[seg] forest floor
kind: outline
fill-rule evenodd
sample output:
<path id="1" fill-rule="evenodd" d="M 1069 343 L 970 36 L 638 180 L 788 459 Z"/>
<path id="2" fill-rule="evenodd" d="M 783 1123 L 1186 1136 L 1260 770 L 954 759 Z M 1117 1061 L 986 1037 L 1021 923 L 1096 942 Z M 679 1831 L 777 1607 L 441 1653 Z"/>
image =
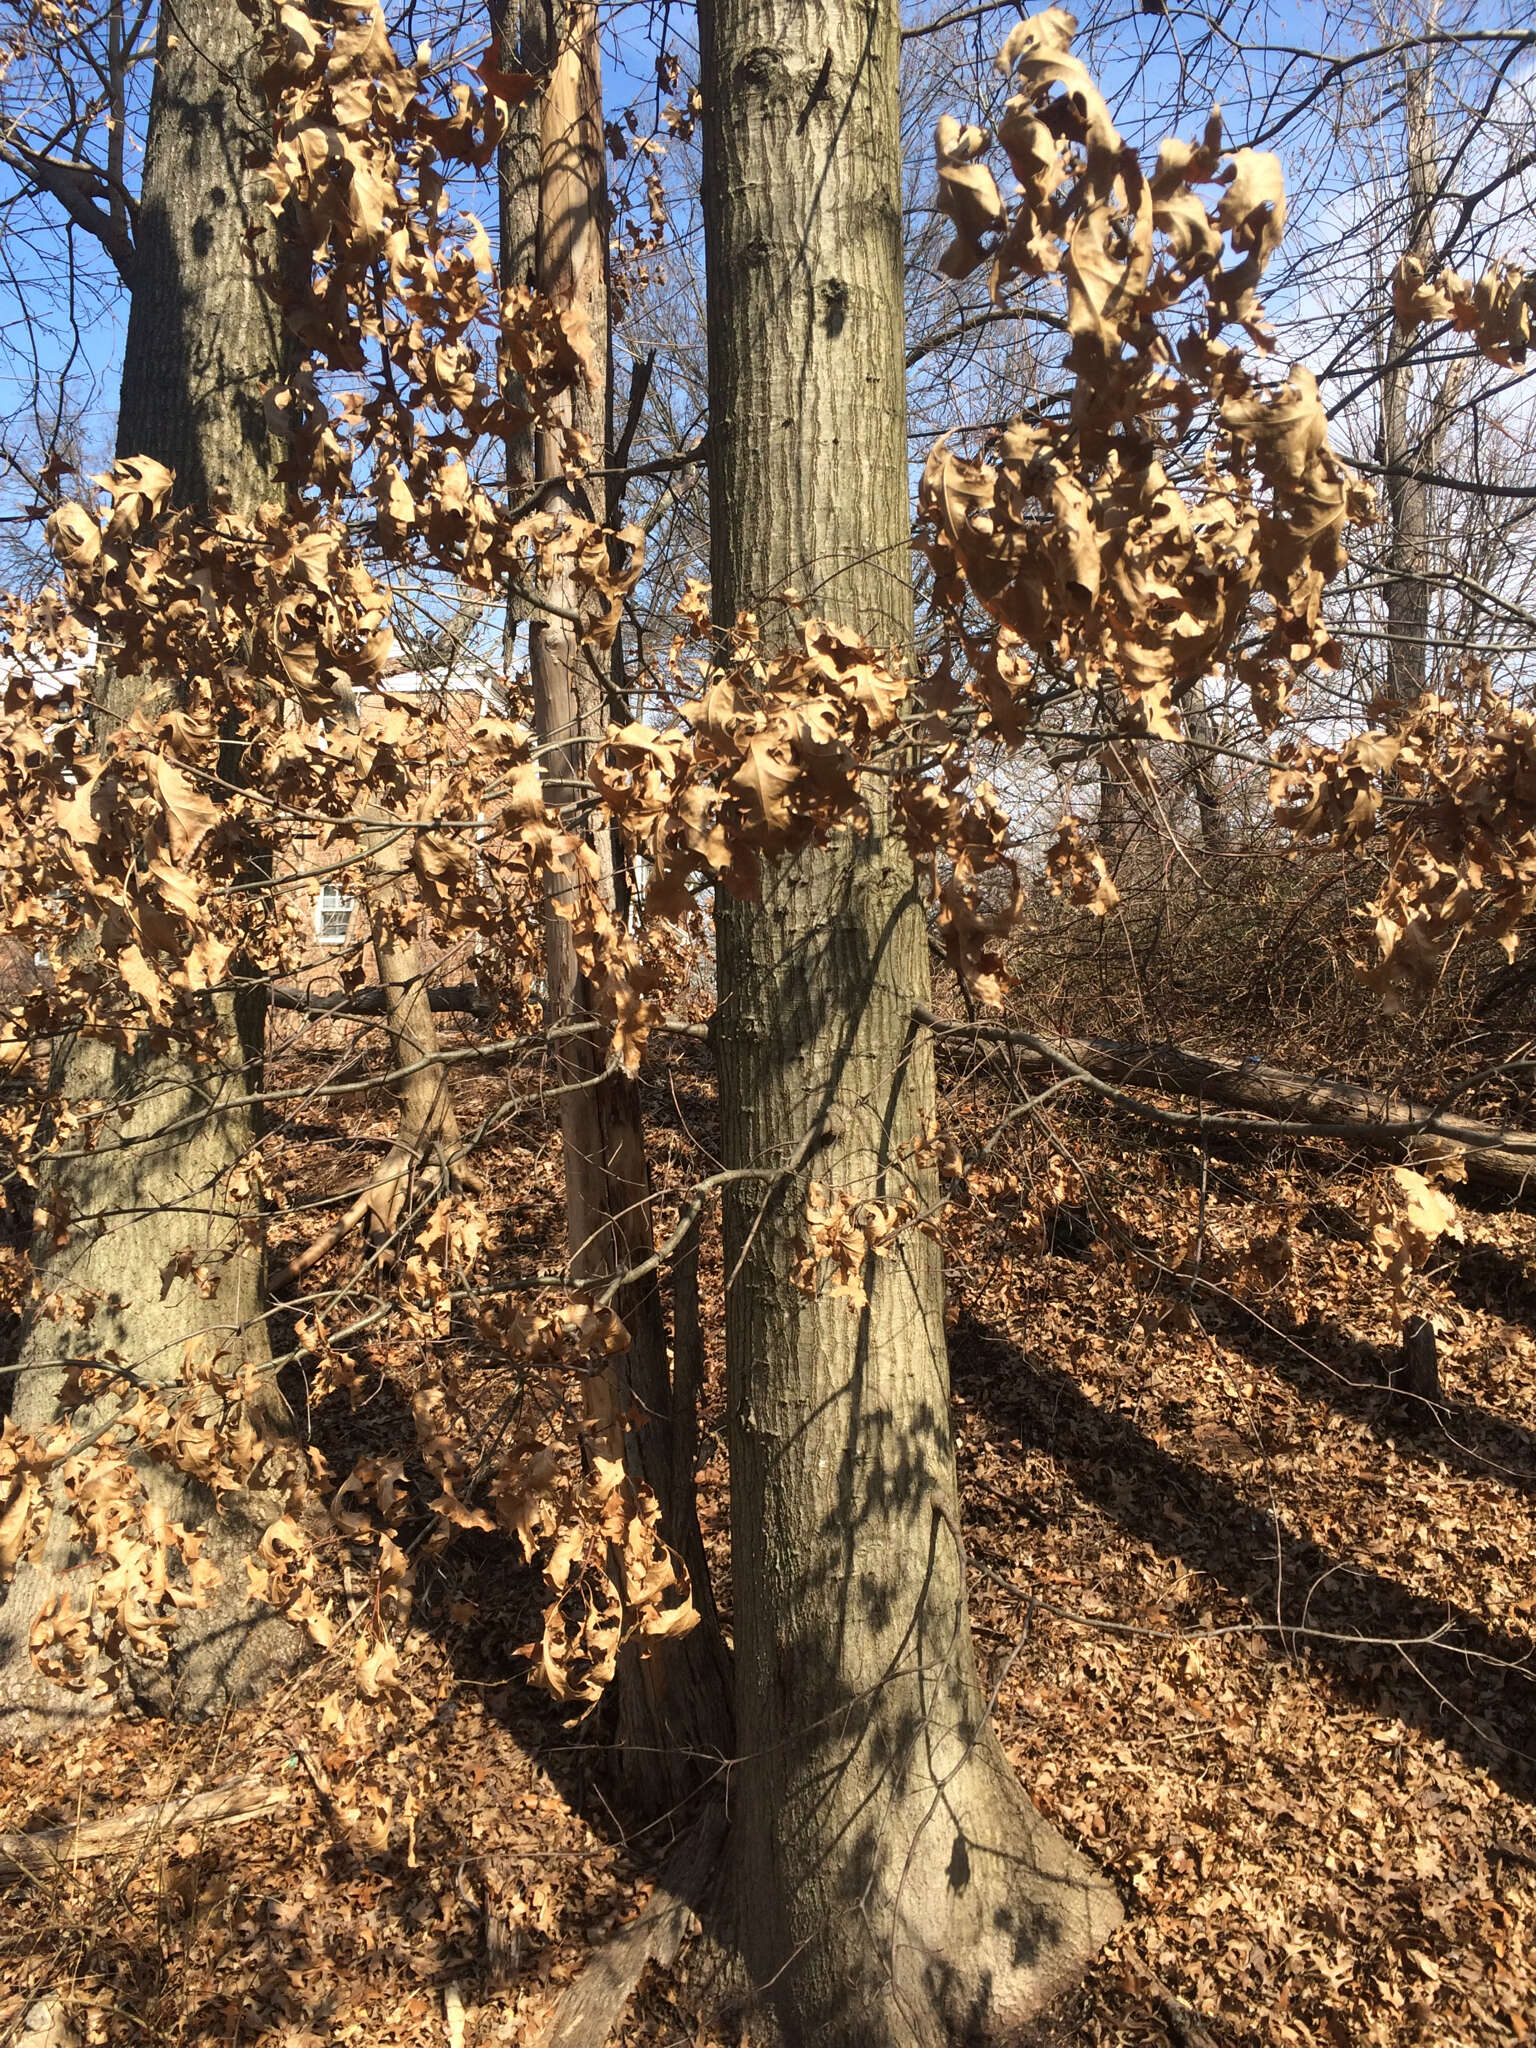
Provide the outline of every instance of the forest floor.
<path id="1" fill-rule="evenodd" d="M 1408 1408 L 1386 1383 L 1396 1333 L 1360 1214 L 1364 1164 L 1335 1151 L 1208 1153 L 1136 1130 L 1115 1110 L 1052 1107 L 1001 1138 L 1007 1080 L 983 1065 L 946 1076 L 943 1121 L 974 1163 L 947 1226 L 950 1328 L 974 1619 L 999 1733 L 1038 1804 L 1119 1883 L 1128 1916 L 1057 2030 L 1062 2043 L 1493 2047 L 1536 2031 L 1536 1216 L 1462 1198 L 1465 1243 L 1444 1241 L 1414 1300 L 1438 1327 L 1445 1403 Z M 236 1779 L 287 1791 L 280 1809 L 224 1826 L 160 1826 L 128 1854 L 83 1859 L 11 1884 L 0 1931 L 0 2044 L 16 2040 L 29 2003 L 50 1988 L 87 2044 L 535 2044 L 556 1994 L 647 1896 L 665 1844 L 627 1829 L 599 1717 L 581 1726 L 527 1684 L 519 1648 L 538 1633 L 543 1587 L 510 1542 L 473 1532 L 439 1557 L 423 1556 L 395 1668 L 354 1655 L 377 1631 L 370 1595 L 342 1585 L 338 1639 L 275 1696 L 213 1728 L 113 1721 L 0 1760 L 0 1829 L 19 1833 L 86 1822 Z M 500 1399 L 495 1366 L 453 1334 L 357 1350 L 358 1384 L 314 1404 L 310 1430 L 337 1475 L 410 1442 L 410 1397 L 427 1384 L 489 1414 Z M 527 1116 L 506 1124 L 482 1160 L 509 1267 L 560 1241 L 555 1141 Z M 703 1065 L 679 1053 L 646 1086 L 664 1180 L 692 1178 L 713 1117 Z M 700 1505 L 727 1613 L 718 1251 L 705 1244 L 704 1310 L 712 1351 Z M 632 2048 L 708 2047 L 683 1978 L 651 1973 L 618 2037 Z M 284 1175 L 311 1198 L 351 1170 L 322 1130 L 291 1137 Z M 358 1140 L 389 1131 L 388 1105 L 365 1098 L 346 1126 Z M 466 1085 L 468 1116 L 495 1104 L 505 1083 L 488 1074 Z M 337 1251 L 322 1277 L 340 1286 L 357 1246 Z M 424 1503 L 426 1479 L 406 1458 L 402 1481 Z"/>

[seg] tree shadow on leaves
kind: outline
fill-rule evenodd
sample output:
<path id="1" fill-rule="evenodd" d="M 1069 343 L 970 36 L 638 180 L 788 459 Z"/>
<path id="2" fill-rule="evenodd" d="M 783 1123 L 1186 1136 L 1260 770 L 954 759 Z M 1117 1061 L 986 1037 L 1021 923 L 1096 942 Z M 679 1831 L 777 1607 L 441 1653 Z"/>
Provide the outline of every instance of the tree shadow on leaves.
<path id="1" fill-rule="evenodd" d="M 1305 1398 L 1364 1424 L 1381 1444 L 1384 1455 L 1395 1454 L 1445 1466 L 1468 1477 L 1493 1479 L 1527 1494 L 1536 1494 L 1536 1432 L 1471 1400 L 1450 1395 L 1440 1402 L 1402 1393 L 1393 1380 L 1402 1363 L 1399 1347 L 1361 1342 L 1331 1322 L 1295 1323 L 1272 1311 L 1264 1319 L 1236 1307 L 1223 1321 L 1222 1335 L 1262 1370 L 1284 1381 Z"/>
<path id="2" fill-rule="evenodd" d="M 1391 1454 L 1432 1461 L 1473 1478 L 1490 1478 L 1536 1495 L 1536 1431 L 1461 1395 L 1432 1401 L 1402 1390 L 1400 1346 L 1364 1342 L 1326 1318 L 1299 1320 L 1279 1301 L 1251 1304 L 1206 1279 L 1192 1285 L 1187 1275 L 1160 1268 L 1156 1244 L 1133 1236 L 1125 1242 L 1147 1262 L 1138 1278 L 1154 1288 L 1159 1300 L 1191 1305 L 1202 1324 L 1304 1397 L 1364 1424 Z M 1536 1314 L 1536 1281 L 1520 1261 L 1494 1247 L 1478 1244 L 1463 1248 L 1443 1276 L 1462 1306 L 1523 1321 Z M 1100 1235 L 1100 1219 L 1087 1206 L 1058 1205 L 1045 1216 L 1047 1255 L 1086 1258 Z"/>
<path id="3" fill-rule="evenodd" d="M 1113 1518 L 1126 1532 L 1209 1577 L 1251 1610 L 1257 1623 L 1280 1625 L 1277 1641 L 1293 1656 L 1311 1658 L 1335 1688 L 1372 1712 L 1398 1716 L 1445 1742 L 1523 1799 L 1536 1795 L 1536 1666 L 1530 1644 L 1494 1628 L 1468 1609 L 1420 1595 L 1364 1564 L 1331 1554 L 1305 1534 L 1264 1513 L 1219 1477 L 1158 1447 L 1127 1417 L 1097 1407 L 1072 1379 L 1021 1349 L 1004 1332 L 963 1310 L 951 1335 L 954 1382 L 974 1409 L 1024 1449 L 1039 1448 L 1064 1464 L 1081 1495 Z"/>

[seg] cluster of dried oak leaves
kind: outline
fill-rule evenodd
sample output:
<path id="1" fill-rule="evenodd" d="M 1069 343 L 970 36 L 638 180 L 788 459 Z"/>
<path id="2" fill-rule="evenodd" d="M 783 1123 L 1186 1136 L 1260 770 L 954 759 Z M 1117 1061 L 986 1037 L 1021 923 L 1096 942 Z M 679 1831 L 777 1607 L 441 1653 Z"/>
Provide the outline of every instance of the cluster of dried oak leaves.
<path id="1" fill-rule="evenodd" d="M 483 477 L 509 435 L 532 423 L 556 437 L 571 477 L 598 459 L 555 403 L 591 366 L 581 313 L 525 285 L 498 292 L 486 234 L 450 197 L 452 167 L 487 165 L 513 106 L 540 83 L 484 64 L 442 98 L 428 61 L 400 62 L 376 0 L 257 3 L 275 142 L 259 177 L 277 229 L 263 275 L 304 360 L 266 399 L 287 496 L 244 519 L 225 507 L 173 508 L 171 473 L 144 456 L 116 464 L 96 503 L 67 503 L 48 522 L 62 586 L 0 619 L 9 677 L 1 734 L 4 919 L 54 970 L 4 1021 L 3 1054 L 20 1076 L 34 1047 L 67 1030 L 214 1055 L 228 1020 L 213 992 L 298 970 L 305 943 L 289 893 L 249 882 L 297 861 L 366 896 L 365 819 L 386 815 L 408 835 L 415 901 L 391 894 L 388 918 L 493 947 L 503 985 L 532 989 L 548 913 L 567 918 L 616 1063 L 633 1072 L 661 1012 L 657 933 L 696 922 L 703 889 L 755 895 L 761 863 L 869 826 L 864 771 L 879 768 L 890 820 L 923 874 L 949 961 L 974 997 L 999 1002 L 1026 889 L 998 795 L 975 771 L 972 742 L 1024 743 L 1044 674 L 1095 696 L 1121 737 L 1180 740 L 1180 699 L 1214 669 L 1231 668 L 1272 732 L 1306 669 L 1339 664 L 1322 602 L 1371 499 L 1331 447 L 1314 379 L 1300 366 L 1275 375 L 1258 290 L 1285 226 L 1279 161 L 1249 148 L 1225 156 L 1215 115 L 1200 142 L 1165 141 L 1150 177 L 1117 132 L 1056 8 L 1017 25 L 998 59 L 1011 90 L 997 131 L 1018 188 L 1006 202 L 986 161 L 989 134 L 945 118 L 936 135 L 940 204 L 955 228 L 945 271 L 1065 280 L 1069 339 L 1060 406 L 1008 427 L 972 459 L 940 443 L 924 471 L 919 510 L 948 652 L 922 693 L 890 652 L 784 598 L 789 625 L 712 631 L 704 591 L 691 586 L 674 643 L 649 684 L 657 715 L 612 728 L 592 750 L 579 803 L 550 802 L 533 735 L 518 721 L 488 717 L 452 746 L 439 718 L 387 690 L 390 601 L 352 537 L 359 518 L 384 556 L 484 590 L 565 580 L 582 640 L 601 653 L 643 568 L 642 536 L 503 495 Z M 1286 739 L 1272 764 L 1276 820 L 1300 841 L 1386 841 L 1371 971 L 1387 995 L 1424 986 L 1469 928 L 1513 940 L 1536 886 L 1536 721 L 1484 688 L 1472 706 L 1430 698 L 1337 747 Z M 504 1527 L 543 1560 L 551 1596 L 539 1675 L 561 1697 L 596 1698 L 628 1629 L 690 1626 L 686 1579 L 656 1527 L 655 1501 L 592 1449 L 592 1419 L 515 1430 L 485 1470 L 462 1419 L 427 1403 L 416 1416 L 419 1447 L 439 1486 L 435 1544 L 462 1527 Z M 238 1386 L 207 1427 L 210 1359 L 189 1359 L 184 1399 L 144 1391 L 86 1448 L 68 1428 L 0 1444 L 0 1570 L 39 1549 L 47 1513 L 41 1476 L 62 1465 L 82 1547 L 117 1559 L 68 1631 L 45 1613 L 36 1645 L 56 1677 L 81 1683 L 122 1642 L 156 1655 L 179 1609 L 207 1596 L 195 1535 L 159 1527 L 129 1485 L 129 1448 L 195 1473 L 217 1493 L 249 1481 L 261 1454 Z M 507 1360 L 566 1380 L 626 1343 L 611 1310 L 579 1296 L 531 1310 L 503 1298 L 484 1311 Z M 474 1201 L 446 1197 L 400 1267 L 401 1313 L 433 1325 L 491 1225 Z M 800 1281 L 857 1291 L 864 1258 L 918 1218 L 815 1190 Z M 1523 279 L 1505 269 L 1476 289 L 1398 276 L 1400 318 L 1453 318 L 1499 358 L 1525 346 Z M 252 1574 L 253 1589 L 328 1639 L 299 1467 Z M 393 1527 L 399 1472 L 353 1473 L 329 1505 L 332 1527 L 358 1534 L 357 1494 L 377 1512 L 380 1580 L 399 1613 L 411 1576 Z M 57 661 L 94 637 L 100 658 L 145 683 L 135 712 L 104 735 Z M 1046 859 L 1049 885 L 1098 914 L 1115 900 L 1102 859 L 1068 815 Z M 611 822 L 650 873 L 641 918 L 621 919 L 603 890 L 593 837 Z M 1381 1214 L 1383 1256 L 1422 1264 L 1416 1217 L 1440 1197 L 1403 1169 Z M 3 1136 L 17 1172 L 39 1176 L 41 1092 L 6 1111 Z M 100 1106 L 52 1103 L 51 1130 L 89 1142 Z M 320 1373 L 346 1377 L 318 1313 L 302 1332 Z M 359 1650 L 370 1684 L 387 1665 L 387 1640 Z M 346 714 L 364 694 L 382 707 L 366 726 Z"/>

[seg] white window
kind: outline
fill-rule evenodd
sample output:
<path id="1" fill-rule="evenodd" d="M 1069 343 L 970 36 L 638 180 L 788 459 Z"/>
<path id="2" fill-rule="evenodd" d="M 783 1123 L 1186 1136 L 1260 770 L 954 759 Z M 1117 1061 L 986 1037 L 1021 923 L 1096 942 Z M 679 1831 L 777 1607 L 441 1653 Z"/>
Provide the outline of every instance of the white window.
<path id="1" fill-rule="evenodd" d="M 327 883 L 321 886 L 315 909 L 315 930 L 317 939 L 322 945 L 341 946 L 347 942 L 355 899 L 347 895 L 335 883 Z"/>

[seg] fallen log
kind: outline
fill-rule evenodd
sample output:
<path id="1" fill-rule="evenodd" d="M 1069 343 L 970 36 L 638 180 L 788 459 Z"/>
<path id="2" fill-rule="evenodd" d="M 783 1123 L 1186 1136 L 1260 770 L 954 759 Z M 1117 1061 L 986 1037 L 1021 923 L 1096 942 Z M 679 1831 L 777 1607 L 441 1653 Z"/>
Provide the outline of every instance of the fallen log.
<path id="1" fill-rule="evenodd" d="M 1511 1130 L 1459 1115 L 1428 1102 L 1330 1078 L 1298 1074 L 1256 1058 L 1233 1059 L 1196 1054 L 1175 1046 L 1093 1039 L 1057 1039 L 984 1022 L 951 1022 L 919 1009 L 916 1021 L 930 1029 L 939 1043 L 961 1039 L 1009 1047 L 1026 1068 L 1066 1075 L 1151 1122 L 1212 1135 L 1343 1139 L 1387 1156 L 1425 1161 L 1460 1154 L 1469 1179 L 1513 1193 L 1536 1187 L 1536 1133 Z M 1239 1118 L 1158 1109 L 1123 1093 L 1131 1088 L 1187 1097 L 1251 1113 Z"/>
<path id="2" fill-rule="evenodd" d="M 191 1828 L 231 1824 L 281 1809 L 292 1801 L 293 1788 L 255 1776 L 233 1780 L 199 1793 L 177 1795 L 106 1818 L 26 1833 L 0 1833 L 0 1880 L 24 1876 L 40 1882 L 64 1873 L 75 1863 L 133 1848 L 145 1839 Z"/>
<path id="3" fill-rule="evenodd" d="M 270 991 L 270 1000 L 274 1008 L 311 1015 L 368 1018 L 386 1015 L 385 989 L 378 985 L 363 986 L 353 991 L 319 992 L 277 984 Z M 430 987 L 427 993 L 430 1011 L 437 1014 L 468 1014 L 483 1018 L 494 1013 L 494 1000 L 471 982 Z"/>

